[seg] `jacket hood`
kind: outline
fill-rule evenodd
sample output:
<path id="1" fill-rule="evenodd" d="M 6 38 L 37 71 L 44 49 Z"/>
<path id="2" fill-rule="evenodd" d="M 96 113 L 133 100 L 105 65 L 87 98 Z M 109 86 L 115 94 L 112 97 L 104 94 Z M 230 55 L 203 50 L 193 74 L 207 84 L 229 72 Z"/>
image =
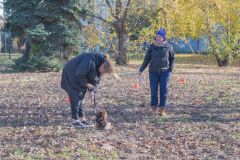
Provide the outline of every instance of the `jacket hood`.
<path id="1" fill-rule="evenodd" d="M 101 65 L 102 64 L 104 63 L 105 59 L 104 60 L 104 55 L 103 54 L 95 53 L 94 56 L 93 60 L 94 60 L 97 68 L 99 68 Z"/>
<path id="2" fill-rule="evenodd" d="M 104 63 L 105 60 L 104 55 L 104 54 L 97 53 L 93 53 L 92 55 L 92 59 L 95 63 L 98 77 L 102 75 L 101 74 L 99 71 L 100 66 Z"/>

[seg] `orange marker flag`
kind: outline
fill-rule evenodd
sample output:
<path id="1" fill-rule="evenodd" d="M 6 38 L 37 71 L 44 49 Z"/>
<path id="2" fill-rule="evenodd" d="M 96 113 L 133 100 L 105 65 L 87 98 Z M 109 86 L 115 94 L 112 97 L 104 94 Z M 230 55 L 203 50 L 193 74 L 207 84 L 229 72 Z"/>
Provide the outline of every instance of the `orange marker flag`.
<path id="1" fill-rule="evenodd" d="M 135 89 L 139 89 L 140 87 L 139 83 L 133 83 L 132 88 Z"/>
<path id="2" fill-rule="evenodd" d="M 186 79 L 185 78 L 181 78 L 179 81 L 179 84 L 183 85 L 186 84 Z"/>
<path id="3" fill-rule="evenodd" d="M 68 97 L 67 96 L 64 100 L 65 103 L 70 104 L 70 98 Z"/>

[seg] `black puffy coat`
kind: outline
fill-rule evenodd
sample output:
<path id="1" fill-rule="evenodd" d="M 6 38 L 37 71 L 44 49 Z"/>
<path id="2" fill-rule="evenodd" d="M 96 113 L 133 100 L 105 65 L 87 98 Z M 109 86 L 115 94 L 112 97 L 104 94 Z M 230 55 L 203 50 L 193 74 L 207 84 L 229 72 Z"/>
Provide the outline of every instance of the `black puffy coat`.
<path id="1" fill-rule="evenodd" d="M 100 78 L 99 68 L 102 63 L 104 63 L 104 56 L 103 54 L 91 53 L 86 53 L 78 56 L 72 59 L 66 63 L 62 71 L 61 87 L 69 93 L 73 91 L 77 91 L 78 92 L 82 90 L 80 89 L 87 89 L 86 84 L 89 83 L 93 85 L 99 84 Z"/>
<path id="2" fill-rule="evenodd" d="M 141 72 L 143 72 L 150 62 L 149 70 L 150 72 L 157 73 L 168 70 L 171 72 L 173 69 L 175 61 L 175 54 L 173 48 L 170 44 L 167 43 L 163 46 L 158 46 L 154 44 L 151 44 L 148 49 L 145 56 L 143 63 L 139 70 Z"/>

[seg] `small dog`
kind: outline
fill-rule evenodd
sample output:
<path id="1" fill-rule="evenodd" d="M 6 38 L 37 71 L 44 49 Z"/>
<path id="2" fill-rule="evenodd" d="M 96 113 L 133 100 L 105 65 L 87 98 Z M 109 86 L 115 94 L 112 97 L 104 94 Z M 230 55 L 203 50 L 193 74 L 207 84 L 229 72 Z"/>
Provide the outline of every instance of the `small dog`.
<path id="1" fill-rule="evenodd" d="M 107 130 L 111 128 L 111 124 L 112 123 L 108 122 L 108 114 L 106 110 L 103 110 L 96 113 L 96 128 L 99 129 L 103 130 Z"/>

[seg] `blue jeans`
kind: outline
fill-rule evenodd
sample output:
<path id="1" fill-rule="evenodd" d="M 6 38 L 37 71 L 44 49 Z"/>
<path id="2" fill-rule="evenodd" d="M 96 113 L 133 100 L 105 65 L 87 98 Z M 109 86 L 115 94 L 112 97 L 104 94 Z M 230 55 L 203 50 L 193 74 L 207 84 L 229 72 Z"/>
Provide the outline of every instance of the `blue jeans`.
<path id="1" fill-rule="evenodd" d="M 150 72 L 149 75 L 150 80 L 151 98 L 151 106 L 153 107 L 157 107 L 158 105 L 158 88 L 160 85 L 160 102 L 159 106 L 165 108 L 167 104 L 168 90 L 168 84 L 170 77 L 170 72 L 168 71 L 164 71 L 159 73 L 154 73 Z"/>

